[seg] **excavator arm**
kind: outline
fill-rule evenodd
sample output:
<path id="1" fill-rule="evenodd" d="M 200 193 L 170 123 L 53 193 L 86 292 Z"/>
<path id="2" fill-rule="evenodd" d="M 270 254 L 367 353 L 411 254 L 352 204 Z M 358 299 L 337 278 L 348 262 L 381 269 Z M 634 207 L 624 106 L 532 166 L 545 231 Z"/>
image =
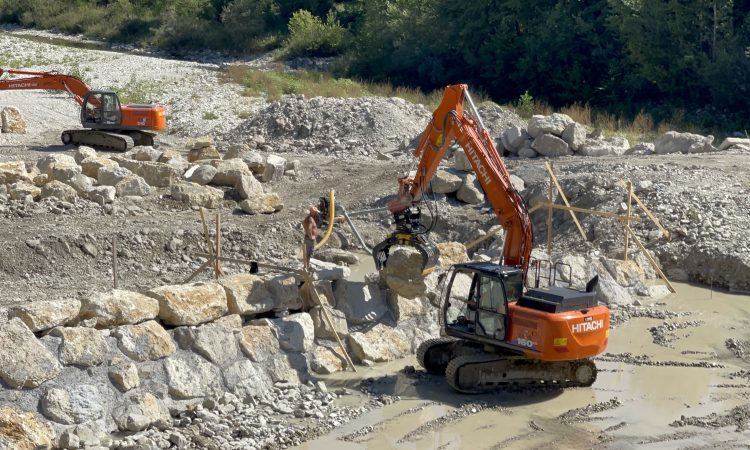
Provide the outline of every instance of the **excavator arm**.
<path id="1" fill-rule="evenodd" d="M 388 205 L 396 220 L 397 230 L 373 250 L 378 269 L 386 265 L 389 247 L 397 244 L 414 246 L 423 254 L 423 273 L 431 271 L 437 263 L 436 250 L 424 234 L 412 232 L 408 239 L 409 231 L 419 228 L 414 222 L 419 219 L 418 206 L 438 168 L 439 164 L 453 141 L 457 140 L 464 150 L 491 205 L 506 233 L 502 264 L 520 266 L 526 274 L 533 242 L 532 225 L 525 205 L 520 195 L 511 183 L 510 176 L 489 134 L 481 121 L 465 84 L 447 86 L 443 98 L 422 135 L 414 154 L 420 161 L 414 177 L 404 177 L 399 180 L 399 195 Z M 464 100 L 467 100 L 474 116 L 464 110 Z"/>
<path id="2" fill-rule="evenodd" d="M 0 90 L 50 90 L 65 91 L 71 94 L 79 105 L 83 105 L 84 99 L 91 90 L 89 86 L 77 77 L 51 72 L 38 72 L 9 69 L 4 70 L 0 67 L 0 78 L 5 73 L 13 75 L 26 75 L 26 77 L 18 79 L 0 80 Z"/>

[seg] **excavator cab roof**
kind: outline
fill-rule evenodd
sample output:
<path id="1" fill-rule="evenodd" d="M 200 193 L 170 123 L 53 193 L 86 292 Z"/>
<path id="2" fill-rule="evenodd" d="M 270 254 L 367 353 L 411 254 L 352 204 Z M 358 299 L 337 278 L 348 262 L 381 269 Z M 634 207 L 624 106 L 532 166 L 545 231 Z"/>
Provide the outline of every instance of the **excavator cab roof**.
<path id="1" fill-rule="evenodd" d="M 467 263 L 457 264 L 453 266 L 454 270 L 459 271 L 468 271 L 477 272 L 481 274 L 502 278 L 517 274 L 523 274 L 523 270 L 519 267 L 499 265 L 499 264 L 488 262 L 471 262 Z"/>

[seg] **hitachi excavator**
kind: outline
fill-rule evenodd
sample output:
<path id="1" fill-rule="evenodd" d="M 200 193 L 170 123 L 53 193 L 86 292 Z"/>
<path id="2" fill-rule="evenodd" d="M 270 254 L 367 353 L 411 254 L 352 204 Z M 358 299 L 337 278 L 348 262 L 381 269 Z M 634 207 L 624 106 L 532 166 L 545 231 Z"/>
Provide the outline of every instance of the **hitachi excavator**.
<path id="1" fill-rule="evenodd" d="M 437 251 L 424 232 L 419 205 L 443 157 L 455 139 L 463 148 L 494 211 L 506 232 L 501 263 L 471 262 L 452 266 L 444 280 L 440 317 L 444 337 L 423 342 L 416 353 L 420 364 L 428 373 L 443 374 L 452 388 L 465 393 L 477 393 L 508 384 L 544 384 L 558 386 L 589 386 L 596 380 L 597 370 L 590 358 L 605 350 L 609 335 L 609 309 L 595 300 L 596 276 L 582 291 L 553 285 L 544 287 L 526 285 L 533 239 L 531 222 L 523 200 L 511 183 L 509 174 L 470 96 L 466 85 L 447 86 L 443 99 L 420 138 L 415 154 L 420 159 L 416 174 L 399 179 L 399 195 L 388 205 L 398 229 L 372 251 L 378 269 L 387 265 L 389 249 L 394 245 L 412 245 L 423 254 L 423 275 L 435 268 Z M 472 114 L 463 109 L 466 101 Z"/>
<path id="2" fill-rule="evenodd" d="M 83 129 L 64 130 L 61 135 L 62 144 L 85 145 L 107 150 L 126 151 L 137 145 L 154 145 L 154 132 L 162 130 L 166 127 L 165 109 L 163 105 L 153 104 L 121 104 L 116 92 L 104 90 L 93 90 L 79 78 L 54 72 L 35 72 L 11 69 L 5 70 L 0 68 L 0 78 L 5 73 L 12 75 L 22 75 L 22 78 L 0 79 L 0 90 L 52 90 L 68 92 L 81 107 L 80 119 Z"/>

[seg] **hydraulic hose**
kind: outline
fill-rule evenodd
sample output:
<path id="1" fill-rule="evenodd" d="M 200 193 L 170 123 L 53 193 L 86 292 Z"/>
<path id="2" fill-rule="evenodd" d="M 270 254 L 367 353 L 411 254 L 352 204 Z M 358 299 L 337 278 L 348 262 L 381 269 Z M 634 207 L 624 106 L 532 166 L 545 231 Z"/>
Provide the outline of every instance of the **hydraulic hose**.
<path id="1" fill-rule="evenodd" d="M 334 223 L 335 215 L 335 199 L 334 190 L 331 190 L 329 196 L 329 213 L 328 224 L 327 229 L 323 237 L 320 242 L 315 245 L 314 249 L 317 250 L 325 245 L 330 236 L 332 232 Z"/>

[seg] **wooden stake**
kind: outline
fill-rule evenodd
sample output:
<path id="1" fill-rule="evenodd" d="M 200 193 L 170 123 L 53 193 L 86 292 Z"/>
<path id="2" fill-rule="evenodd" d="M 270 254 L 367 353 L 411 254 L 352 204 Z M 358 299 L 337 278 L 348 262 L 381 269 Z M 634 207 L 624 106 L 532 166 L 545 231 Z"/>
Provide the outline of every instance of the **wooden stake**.
<path id="1" fill-rule="evenodd" d="M 625 226 L 630 226 L 632 196 L 633 194 L 632 184 L 631 181 L 627 181 L 626 185 L 627 193 L 627 205 L 626 209 L 627 213 L 627 217 L 625 220 Z M 628 262 L 629 233 L 625 229 L 624 231 L 624 251 L 623 260 Z"/>
<path id="2" fill-rule="evenodd" d="M 332 331 L 348 364 L 355 373 L 356 369 L 345 347 L 340 339 L 338 334 L 334 327 L 333 322 L 327 310 L 327 305 L 323 303 L 320 297 L 309 273 L 305 273 L 305 284 L 310 298 L 314 299 L 314 302 L 321 306 L 325 319 Z"/>
<path id="3" fill-rule="evenodd" d="M 632 229 L 626 224 L 624 224 L 626 231 L 630 233 L 633 238 L 633 240 L 637 245 L 641 251 L 646 257 L 649 261 L 654 269 L 657 273 L 665 282 L 668 288 L 672 293 L 676 293 L 675 289 L 665 275 L 658 266 L 658 264 L 643 245 Z"/>
<path id="4" fill-rule="evenodd" d="M 217 278 L 224 275 L 220 262 L 221 252 L 221 222 L 220 215 L 218 212 L 216 215 L 216 235 L 215 237 L 216 241 L 215 250 L 216 248 L 215 271 L 217 275 Z"/>
<path id="5" fill-rule="evenodd" d="M 183 284 L 189 283 L 191 281 L 198 275 L 205 270 L 208 266 L 212 264 L 213 260 L 209 259 L 205 262 L 197 269 L 185 280 L 184 279 Z"/>
<path id="6" fill-rule="evenodd" d="M 658 220 L 635 193 L 631 195 L 636 202 L 643 210 L 655 226 L 663 233 L 667 240 L 671 239 L 670 233 L 662 226 Z M 627 186 L 623 180 L 620 180 L 620 185 L 624 187 Z"/>
<path id="7" fill-rule="evenodd" d="M 551 259 L 552 257 L 552 242 L 553 236 L 552 232 L 553 206 L 553 176 L 551 171 L 549 171 L 550 177 L 549 187 L 548 192 L 548 204 L 547 227 L 547 257 Z M 545 163 L 548 170 L 550 169 L 549 163 Z"/>
<path id="8" fill-rule="evenodd" d="M 210 238 L 207 224 L 205 218 L 204 209 L 202 208 L 199 210 L 204 232 L 204 237 L 207 244 L 207 250 L 210 256 L 209 260 L 214 264 L 214 268 L 215 278 L 218 278 L 219 274 L 216 271 L 216 267 L 214 257 L 214 253 L 213 244 Z"/>
<path id="9" fill-rule="evenodd" d="M 503 231 L 502 226 L 493 226 L 485 235 L 481 237 L 469 242 L 464 245 L 467 251 L 481 243 L 485 241 L 494 237 Z"/>
<path id="10" fill-rule="evenodd" d="M 609 212 L 605 211 L 600 211 L 583 208 L 572 206 L 568 206 L 556 204 L 550 204 L 546 202 L 536 206 L 540 207 L 538 209 L 543 207 L 561 210 L 572 211 L 605 217 L 618 219 L 624 221 L 628 216 Z M 641 218 L 637 216 L 632 216 L 630 219 L 631 222 L 642 222 Z"/>
<path id="11" fill-rule="evenodd" d="M 566 206 L 571 207 L 566 197 L 562 188 L 553 172 L 553 167 L 552 163 L 548 161 L 545 165 L 550 175 L 551 179 L 554 183 L 565 205 Z M 568 211 L 571 216 L 580 233 L 583 240 L 585 241 L 587 240 L 586 235 L 574 212 L 571 210 Z M 550 203 L 552 200 L 550 197 Z"/>
<path id="12" fill-rule="evenodd" d="M 113 285 L 114 289 L 118 289 L 118 266 L 117 243 L 117 237 L 116 234 L 113 238 L 112 247 L 112 259 L 113 281 Z"/>

